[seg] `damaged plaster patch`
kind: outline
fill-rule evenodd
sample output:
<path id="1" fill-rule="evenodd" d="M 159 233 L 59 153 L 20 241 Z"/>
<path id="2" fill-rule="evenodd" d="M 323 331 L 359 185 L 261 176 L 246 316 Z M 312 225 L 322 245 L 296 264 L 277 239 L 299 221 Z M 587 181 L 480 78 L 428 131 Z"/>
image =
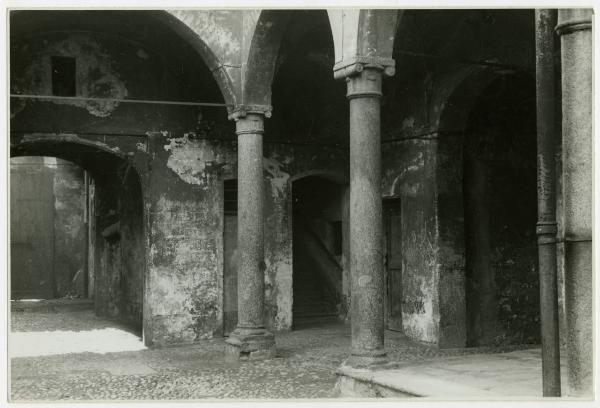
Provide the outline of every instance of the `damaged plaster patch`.
<path id="1" fill-rule="evenodd" d="M 77 96 L 84 97 L 122 99 L 126 98 L 128 94 L 125 84 L 120 78 L 113 66 L 114 64 L 109 53 L 95 40 L 86 34 L 75 34 L 61 39 L 47 40 L 43 43 L 37 43 L 34 47 L 20 48 L 16 47 L 14 58 L 18 60 L 22 58 L 28 60 L 27 68 L 11 79 L 11 93 L 18 94 L 52 95 L 52 57 L 56 56 L 76 58 L 76 80 Z M 49 102 L 60 105 L 70 105 L 86 109 L 90 114 L 99 117 L 107 117 L 118 107 L 119 103 L 114 101 L 59 100 L 53 99 Z M 27 104 L 25 100 L 19 99 L 17 106 L 11 112 L 12 117 L 16 116 Z"/>
<path id="2" fill-rule="evenodd" d="M 139 142 L 137 143 L 136 144 L 136 148 L 137 150 L 142 152 L 147 153 L 148 149 L 147 148 L 147 142 Z"/>
<path id="3" fill-rule="evenodd" d="M 167 163 L 168 167 L 179 176 L 180 179 L 189 184 L 200 185 L 207 189 L 210 183 L 211 176 L 216 177 L 215 172 L 228 166 L 230 166 L 231 160 L 227 160 L 226 155 L 218 151 L 206 140 L 198 140 L 190 139 L 191 134 L 184 134 L 183 137 L 169 139 L 169 144 L 164 145 L 164 150 L 170 153 Z"/>
<path id="4" fill-rule="evenodd" d="M 57 158 L 44 156 L 43 159 L 44 166 L 48 167 L 49 168 L 56 169 L 57 167 Z"/>
<path id="5" fill-rule="evenodd" d="M 284 195 L 287 187 L 290 175 L 282 169 L 294 160 L 290 157 L 286 157 L 281 161 L 275 156 L 269 158 L 265 157 L 263 159 L 263 169 L 267 174 L 270 181 L 273 193 L 282 196 Z"/>

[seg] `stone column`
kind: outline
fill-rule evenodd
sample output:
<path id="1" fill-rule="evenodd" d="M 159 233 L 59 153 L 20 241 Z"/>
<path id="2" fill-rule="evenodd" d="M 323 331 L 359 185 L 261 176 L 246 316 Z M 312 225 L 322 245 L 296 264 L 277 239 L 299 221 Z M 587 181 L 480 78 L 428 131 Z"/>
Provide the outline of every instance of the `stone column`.
<path id="1" fill-rule="evenodd" d="M 344 364 L 351 367 L 369 366 L 387 362 L 384 346 L 384 312 L 383 308 L 384 294 L 383 269 L 381 172 L 380 113 L 380 106 L 382 74 L 384 67 L 378 64 L 359 64 L 347 75 L 347 96 L 350 106 L 350 261 L 351 287 L 351 354 Z M 393 67 L 389 68 L 388 73 L 393 75 Z"/>
<path id="2" fill-rule="evenodd" d="M 561 38 L 562 96 L 563 181 L 565 252 L 565 294 L 566 300 L 568 392 L 569 396 L 582 397 L 593 397 L 593 306 L 592 289 L 593 285 L 592 270 L 592 80 L 592 9 L 559 9 L 558 14 L 558 24 L 556 29 Z"/>
<path id="3" fill-rule="evenodd" d="M 263 149 L 262 142 L 264 115 L 260 113 L 246 113 L 236 116 L 236 132 L 238 136 L 238 258 L 237 262 L 238 274 L 238 325 L 226 341 L 226 354 L 229 359 L 247 358 L 254 359 L 275 357 L 275 342 L 273 334 L 266 330 L 264 322 L 264 279 L 265 267 L 264 258 L 263 177 Z"/>

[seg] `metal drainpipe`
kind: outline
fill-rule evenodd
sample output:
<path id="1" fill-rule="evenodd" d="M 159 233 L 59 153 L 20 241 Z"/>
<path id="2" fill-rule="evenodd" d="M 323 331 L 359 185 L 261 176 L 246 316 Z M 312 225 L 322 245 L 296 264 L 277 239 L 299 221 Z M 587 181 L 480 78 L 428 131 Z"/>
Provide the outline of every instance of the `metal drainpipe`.
<path id="1" fill-rule="evenodd" d="M 554 29 L 557 19 L 557 10 L 535 10 L 536 44 L 536 80 L 537 102 L 537 177 L 538 199 L 538 219 L 537 226 L 540 288 L 540 304 L 542 352 L 543 397 L 556 397 L 561 395 L 559 335 L 557 277 L 557 254 L 556 189 L 555 158 L 556 135 L 555 116 L 555 69 L 554 58 L 555 46 Z"/>

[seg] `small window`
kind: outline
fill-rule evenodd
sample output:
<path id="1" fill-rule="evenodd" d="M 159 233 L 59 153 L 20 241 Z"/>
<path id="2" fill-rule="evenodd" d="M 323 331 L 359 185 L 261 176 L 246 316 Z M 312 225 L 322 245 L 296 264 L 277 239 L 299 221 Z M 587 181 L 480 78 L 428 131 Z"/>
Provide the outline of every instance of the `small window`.
<path id="1" fill-rule="evenodd" d="M 332 221 L 331 224 L 332 229 L 333 245 L 333 249 L 334 255 L 339 256 L 337 255 L 342 255 L 343 251 L 343 246 L 342 221 Z"/>
<path id="2" fill-rule="evenodd" d="M 76 96 L 76 63 L 75 58 L 69 57 L 63 57 L 53 56 L 51 58 L 52 72 L 52 93 L 56 96 Z"/>
<path id="3" fill-rule="evenodd" d="M 231 180 L 224 180 L 224 210 L 225 214 L 233 215 L 237 214 L 237 179 Z"/>

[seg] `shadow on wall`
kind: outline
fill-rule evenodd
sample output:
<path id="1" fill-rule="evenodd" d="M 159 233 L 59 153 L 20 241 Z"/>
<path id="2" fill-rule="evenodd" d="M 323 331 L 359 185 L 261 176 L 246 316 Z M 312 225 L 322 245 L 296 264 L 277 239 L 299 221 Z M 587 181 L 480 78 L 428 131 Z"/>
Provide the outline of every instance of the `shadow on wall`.
<path id="1" fill-rule="evenodd" d="M 535 83 L 527 74 L 500 76 L 484 90 L 470 114 L 464 141 L 464 158 L 463 181 L 466 270 L 467 328 L 467 342 L 469 346 L 524 343 L 539 343 L 539 283 L 535 229 L 537 213 Z"/>

